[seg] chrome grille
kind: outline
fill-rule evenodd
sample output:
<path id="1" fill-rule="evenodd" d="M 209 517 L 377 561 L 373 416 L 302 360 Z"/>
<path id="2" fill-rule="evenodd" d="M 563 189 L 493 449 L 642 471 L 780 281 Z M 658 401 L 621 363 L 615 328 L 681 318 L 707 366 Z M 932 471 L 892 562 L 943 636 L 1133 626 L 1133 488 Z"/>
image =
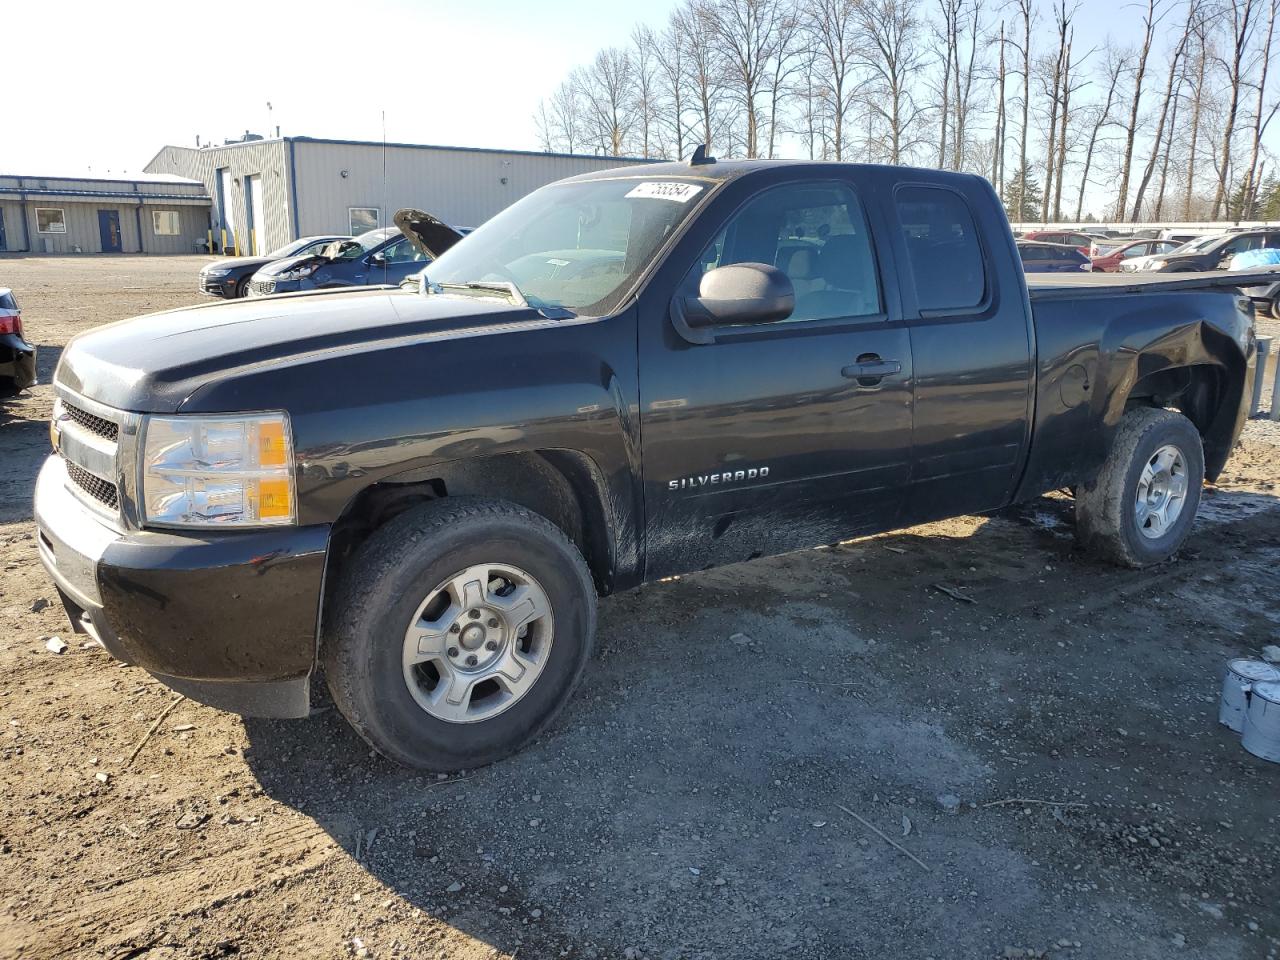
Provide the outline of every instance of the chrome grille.
<path id="1" fill-rule="evenodd" d="M 252 280 L 250 284 L 250 289 L 253 294 L 258 295 L 269 295 L 275 293 L 275 281 L 269 280 Z"/>
<path id="2" fill-rule="evenodd" d="M 62 408 L 66 417 L 95 435 L 104 439 L 114 442 L 118 440 L 119 425 L 102 417 L 97 416 L 70 403 L 63 401 Z"/>
<path id="3" fill-rule="evenodd" d="M 118 492 L 115 484 L 101 479 L 68 460 L 65 463 L 68 475 L 75 487 L 114 512 L 119 506 Z"/>
<path id="4" fill-rule="evenodd" d="M 114 409 L 77 393 L 55 382 L 58 397 L 54 405 L 54 431 L 57 450 L 66 470 L 67 488 L 87 506 L 119 523 L 126 498 L 117 485 L 122 482 L 121 445 L 127 446 L 131 460 L 133 439 L 136 435 L 140 415 Z"/>

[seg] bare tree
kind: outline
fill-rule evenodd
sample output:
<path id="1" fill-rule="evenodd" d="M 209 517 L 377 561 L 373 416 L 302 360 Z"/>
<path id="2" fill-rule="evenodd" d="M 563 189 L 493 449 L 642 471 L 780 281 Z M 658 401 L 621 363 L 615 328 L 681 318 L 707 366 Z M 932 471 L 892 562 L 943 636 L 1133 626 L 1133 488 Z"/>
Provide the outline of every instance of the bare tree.
<path id="1" fill-rule="evenodd" d="M 958 25 L 962 0 L 937 0 L 942 19 L 940 30 L 935 27 L 935 33 L 940 33 L 942 55 L 942 75 L 938 93 L 940 100 L 939 114 L 940 124 L 937 164 L 937 168 L 945 168 L 947 164 L 948 148 L 948 128 L 951 121 L 951 104 L 950 100 L 953 64 L 958 60 Z"/>
<path id="2" fill-rule="evenodd" d="M 1208 27 L 1206 19 L 1203 15 L 1197 19 L 1193 31 L 1193 35 L 1196 48 L 1196 75 L 1191 84 L 1192 100 L 1192 122 L 1186 171 L 1186 178 L 1182 209 L 1183 220 L 1190 220 L 1193 194 L 1196 174 L 1197 152 L 1201 130 L 1201 121 L 1205 95 L 1204 87 L 1208 57 Z"/>
<path id="3" fill-rule="evenodd" d="M 1153 139 L 1153 146 L 1142 176 L 1137 188 L 1131 215 L 1131 222 L 1138 222 L 1141 213 L 1144 194 L 1154 172 L 1164 137 L 1164 132 L 1174 92 L 1174 84 L 1181 68 L 1181 61 L 1189 42 L 1193 25 L 1198 17 L 1198 0 L 1189 0 L 1187 13 L 1183 29 L 1172 53 L 1162 102 Z"/>
<path id="4" fill-rule="evenodd" d="M 1073 59 L 1073 41 L 1074 31 L 1069 34 L 1063 57 L 1060 91 L 1061 101 L 1059 119 L 1060 126 L 1058 137 L 1057 176 L 1055 180 L 1053 199 L 1053 215 L 1055 220 L 1061 219 L 1062 192 L 1068 158 L 1068 137 L 1073 95 L 1088 85 L 1088 81 L 1080 82 L 1073 81 L 1074 72 L 1081 62 Z M 1094 51 L 1089 51 L 1080 61 L 1086 60 Z M 1045 203 L 1050 201 L 1046 192 Z"/>
<path id="5" fill-rule="evenodd" d="M 1256 207 L 1260 183 L 1259 154 L 1263 130 L 1265 125 L 1264 116 L 1267 83 L 1270 63 L 1272 56 L 1272 45 L 1277 7 L 1277 0 L 1270 0 L 1265 38 L 1260 51 L 1259 79 L 1256 86 L 1257 98 L 1251 142 L 1251 155 L 1246 179 L 1245 200 L 1247 209 L 1251 211 Z M 1272 111 L 1273 115 L 1276 109 L 1273 105 Z"/>
<path id="6" fill-rule="evenodd" d="M 998 195 L 1004 196 L 1004 167 L 1006 131 L 1006 100 L 1005 25 L 1002 19 L 1000 26 L 997 83 L 997 104 L 991 173 L 991 179 L 996 188 Z"/>
<path id="7" fill-rule="evenodd" d="M 1257 5 L 1260 0 L 1222 0 L 1222 16 L 1229 18 L 1230 59 L 1215 57 L 1219 65 L 1226 71 L 1230 91 L 1224 121 L 1219 159 L 1217 160 L 1218 184 L 1212 207 L 1212 218 L 1217 219 L 1222 212 L 1226 198 L 1230 173 L 1235 130 L 1239 112 L 1242 90 L 1245 83 L 1244 73 L 1245 59 L 1256 23 Z"/>
<path id="8" fill-rule="evenodd" d="M 548 100 L 542 101 L 535 116 L 535 123 L 542 148 L 549 152 L 558 150 L 563 152 L 572 153 L 583 148 L 583 105 L 575 73 L 559 85 Z"/>
<path id="9" fill-rule="evenodd" d="M 614 156 L 622 156 L 635 123 L 634 66 L 630 52 L 616 47 L 609 47 L 600 51 L 591 65 L 577 75 L 585 104 L 589 134 L 600 152 Z"/>
<path id="10" fill-rule="evenodd" d="M 663 143 L 662 154 L 683 160 L 687 128 L 685 121 L 686 101 L 685 97 L 686 69 L 685 53 L 686 39 L 682 28 L 683 18 L 680 10 L 672 13 L 662 33 L 654 39 L 652 50 L 657 69 L 657 78 L 660 89 L 657 118 L 658 138 Z"/>
<path id="11" fill-rule="evenodd" d="M 923 57 L 919 43 L 921 27 L 910 0 L 862 0 L 858 7 L 859 25 L 870 45 L 863 62 L 871 78 L 867 104 L 869 113 L 885 125 L 888 142 L 885 160 L 893 164 L 901 163 L 916 144 L 914 137 L 920 116 L 920 111 L 912 91 L 911 79 L 921 66 Z"/>
<path id="12" fill-rule="evenodd" d="M 1022 76 L 1023 84 L 1021 108 L 1021 124 L 1019 148 L 1019 157 L 1017 169 L 1020 174 L 1015 184 L 1020 192 L 1014 199 L 1016 209 L 1023 209 L 1025 205 L 1025 197 L 1021 195 L 1027 185 L 1029 120 L 1032 52 L 1031 45 L 1031 37 L 1034 14 L 1033 0 L 1014 0 L 1023 26 L 1022 42 L 1019 49 L 1022 55 Z"/>
<path id="13" fill-rule="evenodd" d="M 1093 121 L 1086 151 L 1075 215 L 1076 221 L 1080 220 L 1092 165 L 1101 132 L 1111 123 L 1111 114 L 1115 105 L 1117 89 L 1120 78 L 1128 67 L 1127 58 L 1113 49 L 1108 47 L 1105 68 L 1107 91 L 1103 105 L 1095 108 Z"/>
<path id="14" fill-rule="evenodd" d="M 1120 222 L 1124 219 L 1127 202 L 1144 81 L 1151 49 L 1156 29 L 1166 12 L 1161 6 L 1162 0 L 1147 0 L 1143 23 L 1144 28 L 1143 42 L 1134 62 L 1134 77 L 1128 124 L 1125 129 L 1126 138 L 1120 170 L 1118 197 L 1115 208 L 1115 219 Z"/>
<path id="15" fill-rule="evenodd" d="M 698 141 L 710 148 L 715 144 L 720 125 L 720 104 L 723 93 L 721 60 L 714 38 L 713 19 L 706 0 L 685 0 L 684 6 L 677 12 L 679 28 L 684 45 L 685 55 L 686 82 L 693 92 L 694 106 L 698 114 Z"/>
<path id="16" fill-rule="evenodd" d="M 806 60 L 806 89 L 813 94 L 816 76 L 823 78 L 827 92 L 826 111 L 830 118 L 832 149 L 835 161 L 843 160 L 845 151 L 845 124 L 855 102 L 865 87 L 857 72 L 858 50 L 858 34 L 856 0 L 809 0 L 803 12 L 807 44 L 812 52 L 812 59 Z M 810 155 L 813 156 L 813 139 L 810 135 Z"/>
<path id="17" fill-rule="evenodd" d="M 804 61 L 800 49 L 803 36 L 801 13 L 792 0 L 781 0 L 781 14 L 777 23 L 768 85 L 769 107 L 767 156 L 771 159 L 775 157 L 778 144 L 778 134 L 785 125 L 783 119 L 783 104 L 788 92 L 792 78 L 802 67 Z"/>
<path id="18" fill-rule="evenodd" d="M 633 65 L 633 92 L 634 96 L 633 111 L 640 129 L 640 155 L 645 158 L 653 157 L 658 109 L 658 68 L 656 54 L 656 39 L 651 29 L 643 24 L 637 24 L 633 29 L 631 37 L 632 45 L 630 53 Z"/>
<path id="19" fill-rule="evenodd" d="M 760 140 L 761 122 L 759 98 L 766 88 L 770 75 L 771 66 L 778 54 L 781 36 L 791 14 L 779 0 L 711 0 L 708 6 L 711 30 L 723 53 L 727 93 L 743 117 L 745 128 L 742 135 L 747 158 L 760 157 Z"/>
<path id="20" fill-rule="evenodd" d="M 980 65 L 978 49 L 983 30 L 982 18 L 983 0 L 968 0 L 968 15 L 961 24 L 958 33 L 955 64 L 953 72 L 955 85 L 953 101 L 954 106 L 953 139 L 953 169 L 960 170 L 965 168 L 969 144 L 969 123 L 972 110 L 972 99 L 974 92 L 974 80 Z M 967 30 L 968 47 L 962 62 L 960 40 Z"/>
<path id="21" fill-rule="evenodd" d="M 1064 78 L 1068 75 L 1068 65 L 1071 30 L 1071 23 L 1076 7 L 1068 9 L 1066 0 L 1058 0 L 1053 12 L 1058 39 L 1058 48 L 1051 68 L 1045 69 L 1046 78 L 1045 91 L 1050 103 L 1050 109 L 1047 135 L 1046 166 L 1042 217 L 1047 223 L 1052 211 L 1056 219 L 1057 213 L 1051 210 L 1051 199 L 1054 194 L 1055 174 L 1059 173 L 1059 158 L 1057 149 L 1059 112 L 1062 108 L 1064 99 L 1069 99 L 1063 95 Z M 1056 195 L 1061 196 L 1060 185 Z"/>

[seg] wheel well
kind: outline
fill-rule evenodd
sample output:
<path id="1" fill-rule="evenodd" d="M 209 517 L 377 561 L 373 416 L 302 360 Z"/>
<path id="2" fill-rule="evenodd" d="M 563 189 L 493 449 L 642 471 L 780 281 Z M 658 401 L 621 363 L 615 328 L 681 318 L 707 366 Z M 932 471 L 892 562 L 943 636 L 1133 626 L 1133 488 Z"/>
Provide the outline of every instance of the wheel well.
<path id="1" fill-rule="evenodd" d="M 363 541 L 375 530 L 418 504 L 445 497 L 475 495 L 508 500 L 551 520 L 581 552 L 602 595 L 611 592 L 613 580 L 612 526 L 604 509 L 603 478 L 589 457 L 574 451 L 550 450 L 485 457 L 442 464 L 395 481 L 374 484 L 357 494 L 332 529 L 326 579 L 326 601 L 345 564 Z"/>
<path id="2" fill-rule="evenodd" d="M 1234 416 L 1229 403 L 1228 373 L 1222 366 L 1207 363 L 1167 368 L 1144 376 L 1134 384 L 1126 400 L 1125 410 L 1142 406 L 1175 409 L 1188 418 L 1200 433 L 1205 451 L 1206 475 L 1215 480 L 1227 458 Z"/>

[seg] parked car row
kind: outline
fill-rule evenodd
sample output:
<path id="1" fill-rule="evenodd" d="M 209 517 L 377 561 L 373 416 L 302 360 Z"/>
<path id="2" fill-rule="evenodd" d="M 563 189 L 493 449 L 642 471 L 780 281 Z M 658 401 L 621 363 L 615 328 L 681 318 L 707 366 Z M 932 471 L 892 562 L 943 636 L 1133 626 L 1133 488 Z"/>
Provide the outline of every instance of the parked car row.
<path id="1" fill-rule="evenodd" d="M 332 242 L 346 238 L 334 235 L 299 238 L 263 256 L 243 257 L 216 260 L 202 268 L 199 275 L 199 292 L 212 296 L 230 299 L 243 297 L 247 295 L 252 276 L 259 270 L 276 261 L 314 254 Z"/>
<path id="2" fill-rule="evenodd" d="M 199 289 L 203 294 L 229 299 L 317 289 L 385 284 L 397 285 L 426 266 L 434 256 L 427 252 L 428 246 L 410 239 L 396 226 L 369 231 L 356 237 L 331 235 L 300 238 L 264 256 L 217 260 L 203 267 L 199 276 Z M 420 211 L 406 210 L 396 214 L 413 216 L 416 227 L 434 232 L 436 239 L 429 245 L 442 250 L 469 232 L 470 228 L 450 226 Z"/>

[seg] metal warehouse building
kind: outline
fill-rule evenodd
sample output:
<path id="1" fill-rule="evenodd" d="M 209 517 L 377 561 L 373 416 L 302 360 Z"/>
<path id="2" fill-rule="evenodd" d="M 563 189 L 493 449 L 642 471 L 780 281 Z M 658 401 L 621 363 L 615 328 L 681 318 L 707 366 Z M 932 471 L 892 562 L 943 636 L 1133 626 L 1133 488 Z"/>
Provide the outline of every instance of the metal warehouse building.
<path id="1" fill-rule="evenodd" d="M 197 242 L 204 242 L 210 219 L 211 197 L 202 182 L 171 175 L 149 175 L 118 179 L 0 175 L 0 251 L 43 253 L 192 253 Z"/>
<path id="2" fill-rule="evenodd" d="M 198 181 L 213 199 L 212 214 L 215 248 L 262 254 L 300 236 L 358 233 L 390 224 L 395 211 L 406 206 L 422 209 L 455 226 L 475 227 L 533 189 L 565 177 L 637 161 L 615 158 L 514 151 L 287 137 L 194 148 L 166 146 L 145 166 L 148 173 L 173 175 Z"/>

